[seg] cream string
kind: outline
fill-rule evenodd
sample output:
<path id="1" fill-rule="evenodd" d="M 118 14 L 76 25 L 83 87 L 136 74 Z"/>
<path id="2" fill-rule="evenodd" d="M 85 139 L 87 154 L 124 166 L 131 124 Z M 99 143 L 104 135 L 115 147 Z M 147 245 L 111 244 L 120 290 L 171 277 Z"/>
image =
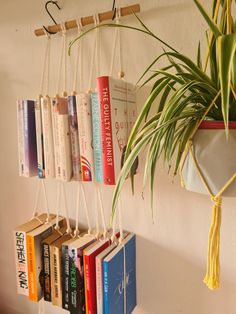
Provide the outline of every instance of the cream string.
<path id="1" fill-rule="evenodd" d="M 79 75 L 80 73 L 79 81 L 81 85 L 81 69 L 78 68 L 83 68 L 82 67 L 81 57 L 82 53 L 82 38 L 78 43 L 77 51 L 76 53 L 75 68 L 74 72 L 73 87 L 73 94 L 76 94 L 77 85 L 78 77 L 78 69 L 79 69 Z M 81 19 L 77 19 L 76 22 L 78 29 L 78 35 L 79 37 L 82 33 L 83 32 L 82 27 Z M 80 67 L 79 66 L 80 63 Z"/>
<path id="2" fill-rule="evenodd" d="M 84 207 L 87 221 L 88 227 L 88 234 L 91 234 L 91 225 L 89 217 L 89 213 L 86 199 L 85 194 L 83 183 L 81 181 L 80 185 L 83 199 Z"/>
<path id="3" fill-rule="evenodd" d="M 69 213 L 67 204 L 67 200 L 66 196 L 65 187 L 63 182 L 60 182 L 62 190 L 63 202 L 64 204 L 65 214 L 67 226 L 66 234 L 67 232 L 67 234 L 71 234 L 71 230 L 69 218 Z"/>
<path id="4" fill-rule="evenodd" d="M 38 217 L 38 208 L 40 193 L 40 189 L 41 191 L 40 185 L 42 186 L 43 192 L 45 203 L 47 213 L 47 217 L 46 222 L 49 222 L 50 218 L 49 208 L 48 203 L 44 181 L 43 179 L 37 179 L 37 190 L 36 195 L 34 208 L 33 213 L 33 218 L 37 218 L 41 223 L 43 223 Z"/>
<path id="5" fill-rule="evenodd" d="M 66 81 L 67 65 L 66 48 L 66 32 L 65 23 L 61 23 L 60 25 L 62 30 L 61 50 L 61 55 L 60 55 L 58 71 L 57 89 L 57 93 L 59 96 L 60 92 L 60 85 L 62 72 L 63 62 L 63 56 L 64 58 L 64 69 L 63 86 L 63 93 L 66 93 Z"/>
<path id="6" fill-rule="evenodd" d="M 74 233 L 74 237 L 77 237 L 79 234 L 80 233 L 79 228 L 79 214 L 80 198 L 80 182 L 78 182 L 77 194 L 76 207 L 76 223 Z"/>
<path id="7" fill-rule="evenodd" d="M 57 209 L 56 214 L 56 224 L 55 229 L 62 235 L 61 231 L 60 233 L 59 220 L 60 208 L 61 192 L 61 185 L 59 181 L 58 182 L 57 194 L 57 198 L 56 209 Z"/>
<path id="8" fill-rule="evenodd" d="M 96 28 L 94 40 L 94 44 L 91 58 L 90 71 L 89 78 L 88 89 L 89 93 L 92 89 L 92 85 L 93 73 L 95 62 L 95 54 L 98 49 L 98 34 L 99 36 L 98 28 Z M 95 26 L 97 26 L 99 22 L 97 13 L 93 17 Z M 98 58 L 97 56 L 97 60 L 98 62 Z M 97 55 L 98 57 L 98 52 Z"/>
<path id="9" fill-rule="evenodd" d="M 46 37 L 46 42 L 44 55 L 43 62 L 41 77 L 40 86 L 40 96 L 44 95 L 43 94 L 43 88 L 45 79 L 46 71 L 46 65 L 47 67 L 47 76 L 46 91 L 46 95 L 48 94 L 49 84 L 49 78 L 50 56 L 50 38 L 49 34 L 45 31 Z"/>
<path id="10" fill-rule="evenodd" d="M 107 230 L 106 226 L 105 217 L 104 209 L 102 201 L 101 192 L 99 184 L 96 184 L 97 196 L 100 210 L 102 222 L 103 228 L 103 233 L 104 239 L 107 235 Z"/>
<path id="11" fill-rule="evenodd" d="M 118 27 L 115 27 L 115 32 L 112 49 L 112 54 L 110 66 L 110 74 L 108 75 L 112 76 L 114 70 L 114 66 L 115 56 L 117 45 L 118 47 L 118 53 L 119 67 L 119 71 L 118 75 L 121 79 L 124 75 L 122 67 L 122 61 L 121 44 L 121 40 L 120 27 L 116 26 Z M 120 22 L 120 9 L 117 8 L 116 11 L 116 24 L 119 24 Z"/>

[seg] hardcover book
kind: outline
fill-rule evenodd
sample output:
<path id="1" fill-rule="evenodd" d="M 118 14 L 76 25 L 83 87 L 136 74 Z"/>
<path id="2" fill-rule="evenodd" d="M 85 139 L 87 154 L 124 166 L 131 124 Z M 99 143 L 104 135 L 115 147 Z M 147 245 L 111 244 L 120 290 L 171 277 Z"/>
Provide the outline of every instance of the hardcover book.
<path id="1" fill-rule="evenodd" d="M 88 246 L 95 242 L 96 240 L 93 235 L 86 235 L 78 239 L 68 245 L 69 263 L 70 285 L 70 302 L 69 307 L 70 313 L 75 314 L 81 314 L 86 313 L 85 293 L 84 280 L 84 275 L 83 254 L 83 250 Z"/>
<path id="2" fill-rule="evenodd" d="M 136 102 L 134 89 L 133 85 L 122 80 L 113 78 L 108 76 L 97 77 L 98 97 L 100 105 L 101 123 L 102 152 L 103 166 L 103 178 L 104 184 L 114 185 L 122 166 L 122 162 L 127 144 L 129 134 L 136 117 Z"/>
<path id="3" fill-rule="evenodd" d="M 78 119 L 79 138 L 80 152 L 81 169 L 82 181 L 93 181 L 93 165 L 94 163 L 93 158 L 92 135 L 92 120 L 91 97 L 91 93 L 81 93 L 76 96 L 77 113 Z"/>
<path id="4" fill-rule="evenodd" d="M 103 182 L 103 172 L 102 155 L 101 134 L 101 129 L 100 106 L 98 100 L 98 96 L 97 92 L 95 92 L 91 94 L 92 108 L 92 120 L 93 140 L 93 146 L 94 162 L 94 166 L 96 181 L 99 182 Z"/>
<path id="5" fill-rule="evenodd" d="M 42 225 L 32 231 L 28 232 L 26 236 L 27 250 L 28 267 L 29 295 L 29 299 L 36 302 L 40 300 L 43 296 L 42 285 L 43 287 L 42 261 L 41 242 L 53 232 L 53 228 L 56 223 L 56 217 L 48 223 Z"/>
<path id="6" fill-rule="evenodd" d="M 45 167 L 45 177 L 48 178 L 54 178 L 55 176 L 55 162 L 53 136 L 52 114 L 52 109 L 51 100 L 49 96 L 45 96 L 47 97 L 41 97 L 42 120 L 43 138 L 44 155 Z"/>
<path id="7" fill-rule="evenodd" d="M 50 245 L 50 259 L 51 281 L 51 294 L 52 304 L 57 306 L 62 307 L 62 266 L 61 262 L 62 254 L 62 244 L 72 238 L 70 234 L 64 234 L 54 242 Z"/>
<path id="8" fill-rule="evenodd" d="M 86 313 L 91 314 L 96 313 L 97 309 L 96 290 L 96 256 L 104 250 L 110 245 L 110 240 L 106 239 L 105 240 L 99 241 L 94 245 L 90 246 L 84 250 L 84 268 L 85 286 L 86 308 Z"/>
<path id="9" fill-rule="evenodd" d="M 42 257 L 43 273 L 42 271 L 43 277 L 43 288 L 44 300 L 47 301 L 51 302 L 51 281 L 50 262 L 50 245 L 59 238 L 66 232 L 66 226 L 63 227 L 59 229 L 61 230 L 54 230 L 50 236 L 43 240 L 41 244 L 42 248 Z M 64 223 L 65 225 L 65 220 Z"/>
<path id="10" fill-rule="evenodd" d="M 60 149 L 59 132 L 58 113 L 58 98 L 56 97 L 52 99 L 52 117 L 53 135 L 53 141 L 55 160 L 55 175 L 57 179 L 60 179 L 61 177 L 61 158 Z"/>
<path id="11" fill-rule="evenodd" d="M 41 225 L 45 222 L 47 218 L 47 214 L 42 214 L 35 218 L 34 218 L 24 224 L 17 226 L 14 231 L 14 241 L 15 245 L 14 246 L 15 254 L 16 268 L 17 288 L 17 292 L 18 294 L 22 294 L 28 296 L 29 294 L 28 271 L 27 247 L 26 242 L 26 236 L 27 232 L 29 232 L 35 229 Z M 51 218 L 55 217 L 55 215 L 51 215 Z"/>
<path id="12" fill-rule="evenodd" d="M 59 97 L 57 98 L 58 104 L 58 116 L 59 138 L 60 155 L 61 169 L 61 179 L 64 181 L 70 181 L 72 176 L 72 158 L 71 149 L 70 134 L 69 125 L 68 106 L 68 102 L 67 98 L 63 97 Z"/>
<path id="13" fill-rule="evenodd" d="M 72 159 L 73 175 L 73 179 L 77 181 L 81 180 L 81 175 L 80 154 L 79 142 L 78 123 L 77 115 L 76 100 L 76 96 L 74 95 L 70 95 L 72 96 L 68 96 L 68 109 L 69 121 L 70 135 L 71 143 Z"/>
<path id="14" fill-rule="evenodd" d="M 36 132 L 37 152 L 37 158 L 38 172 L 38 176 L 39 178 L 43 178 L 45 177 L 45 173 L 44 154 L 43 139 L 42 120 L 41 100 L 41 97 L 39 97 L 39 98 L 35 103 L 35 116 L 36 128 Z"/>
<path id="15" fill-rule="evenodd" d="M 137 303 L 136 296 L 136 238 L 134 234 L 129 234 L 125 239 L 122 245 L 118 245 L 109 255 L 105 257 L 103 262 L 104 290 L 104 314 L 116 314 L 125 313 L 130 314 L 134 309 Z"/>
<path id="16" fill-rule="evenodd" d="M 20 172 L 19 170 L 21 176 L 30 177 L 37 175 L 37 150 L 36 137 L 35 114 L 35 101 L 31 100 L 21 100 L 17 102 L 18 122 L 18 135 L 19 163 Z"/>

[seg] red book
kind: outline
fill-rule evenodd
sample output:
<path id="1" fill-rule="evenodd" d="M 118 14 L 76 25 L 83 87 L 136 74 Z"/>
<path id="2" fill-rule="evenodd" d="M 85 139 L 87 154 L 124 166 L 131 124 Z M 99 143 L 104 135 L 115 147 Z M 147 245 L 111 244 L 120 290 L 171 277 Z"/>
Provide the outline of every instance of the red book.
<path id="1" fill-rule="evenodd" d="M 109 185 L 115 185 L 118 176 L 122 166 L 122 157 L 125 152 L 126 146 L 131 129 L 136 119 L 136 106 L 135 95 L 133 85 L 122 80 L 113 78 L 108 76 L 102 76 L 97 78 L 98 99 L 100 104 L 101 122 L 101 136 L 102 148 L 103 170 L 103 183 Z"/>
<path id="2" fill-rule="evenodd" d="M 86 313 L 91 314 L 96 314 L 97 312 L 96 288 L 96 256 L 99 254 L 106 248 L 110 245 L 110 240 L 106 239 L 102 241 L 92 245 L 84 250 L 84 260 L 85 282 L 85 286 L 86 308 Z"/>

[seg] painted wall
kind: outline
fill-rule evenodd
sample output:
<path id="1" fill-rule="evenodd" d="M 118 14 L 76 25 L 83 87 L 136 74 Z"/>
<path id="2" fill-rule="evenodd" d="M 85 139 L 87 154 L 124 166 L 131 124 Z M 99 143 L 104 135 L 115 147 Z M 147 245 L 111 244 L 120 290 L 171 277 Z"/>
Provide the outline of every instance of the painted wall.
<path id="1" fill-rule="evenodd" d="M 160 162 L 156 180 L 154 218 L 153 224 L 150 208 L 149 191 L 144 190 L 144 200 L 141 195 L 141 174 L 137 175 L 135 196 L 131 196 L 129 182 L 125 188 L 123 194 L 123 227 L 137 234 L 137 265 L 138 305 L 134 314 L 170 314 L 174 313 L 193 314 L 234 314 L 236 310 L 235 299 L 236 283 L 236 230 L 235 226 L 236 216 L 234 199 L 225 199 L 224 204 L 221 234 L 221 272 L 222 288 L 215 292 L 209 291 L 202 282 L 205 271 L 208 232 L 211 215 L 211 202 L 207 196 L 187 192 L 180 187 L 179 180 L 168 175 Z M 16 110 L 16 98 L 35 98 L 39 92 L 39 87 L 45 38 L 36 38 L 33 34 L 33 29 L 50 22 L 44 11 L 44 1 L 17 0 L 1 1 L 0 14 L 0 94 L 1 98 L 0 129 L 0 169 L 1 173 L 0 188 L 0 238 L 1 243 L 0 266 L 0 313 L 37 313 L 38 305 L 30 302 L 22 296 L 16 296 L 12 231 L 14 227 L 30 218 L 32 214 L 36 187 L 36 179 L 24 179 L 18 177 Z M 153 31 L 181 51 L 195 58 L 198 40 L 204 38 L 203 30 L 205 26 L 194 6 L 193 2 L 188 0 L 152 1 L 140 1 L 142 8 L 142 18 Z M 122 31 L 122 47 L 124 66 L 127 80 L 135 82 L 148 64 L 162 51 L 160 45 L 152 39 L 146 38 L 141 34 L 130 31 Z M 53 11 L 57 20 L 61 21 L 110 9 L 111 1 L 105 0 L 96 1 L 69 0 L 61 2 L 62 8 L 61 12 Z M 102 30 L 101 42 L 102 74 L 107 73 L 111 56 L 111 46 L 114 30 Z M 50 92 L 53 96 L 56 91 L 57 71 L 60 47 L 60 35 L 55 35 L 52 40 L 52 65 L 50 81 Z M 93 33 L 84 40 L 83 65 L 83 88 L 87 90 L 87 86 L 93 39 Z M 70 216 L 75 219 L 76 183 L 68 183 L 66 187 Z M 47 180 L 46 184 L 51 212 L 56 210 L 56 182 Z M 109 219 L 112 188 L 102 188 L 107 221 Z M 86 194 L 89 198 L 89 206 L 92 218 L 94 217 L 95 201 L 93 188 L 89 183 L 86 187 Z M 68 90 L 72 90 L 72 83 L 75 48 L 68 62 Z M 63 313 L 63 310 L 46 304 L 46 313 Z M 136 25 L 134 17 L 124 19 L 124 23 Z M 81 212 L 81 222 L 85 225 L 85 215 Z M 145 95 L 140 94 L 139 101 L 140 107 Z M 75 36 L 75 32 L 69 32 L 70 39 Z M 121 6 L 132 1 L 120 1 Z M 204 0 L 205 5 L 211 2 Z"/>

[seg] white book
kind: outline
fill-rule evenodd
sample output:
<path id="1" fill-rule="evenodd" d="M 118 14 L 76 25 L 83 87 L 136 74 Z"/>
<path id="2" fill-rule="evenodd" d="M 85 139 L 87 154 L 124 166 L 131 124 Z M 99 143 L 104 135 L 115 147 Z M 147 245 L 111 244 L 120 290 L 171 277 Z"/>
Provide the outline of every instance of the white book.
<path id="1" fill-rule="evenodd" d="M 58 118 L 59 140 L 60 151 L 61 173 L 61 179 L 64 181 L 70 181 L 72 176 L 72 155 L 71 151 L 70 132 L 69 125 L 68 106 L 68 102 L 67 98 L 63 97 L 59 97 L 58 100 Z"/>
<path id="2" fill-rule="evenodd" d="M 76 100 L 78 120 L 79 137 L 80 151 L 81 169 L 82 181 L 93 181 L 94 174 L 93 167 L 94 163 L 93 152 L 92 141 L 93 143 L 92 132 L 92 114 L 91 93 L 81 93 L 76 96 Z"/>
<path id="3" fill-rule="evenodd" d="M 44 158 L 43 139 L 42 120 L 41 100 L 41 97 L 39 97 L 35 104 L 35 115 L 36 131 L 37 151 L 37 155 L 38 173 L 38 177 L 40 178 L 44 178 L 45 176 Z"/>
<path id="4" fill-rule="evenodd" d="M 19 166 L 19 174 L 20 176 L 24 176 L 24 166 L 25 168 L 24 161 L 25 157 L 24 136 L 24 110 L 23 106 L 22 101 L 18 100 L 17 103 L 17 118 L 18 136 L 18 148 Z"/>
<path id="5" fill-rule="evenodd" d="M 61 156 L 60 149 L 59 132 L 58 113 L 58 97 L 56 97 L 52 99 L 52 116 L 53 134 L 54 151 L 55 159 L 55 175 L 57 179 L 60 179 L 61 177 Z"/>
<path id="6" fill-rule="evenodd" d="M 41 98 L 42 117 L 43 137 L 44 150 L 45 166 L 45 177 L 48 178 L 54 178 L 55 176 L 54 146 L 53 139 L 52 114 L 51 116 L 51 102 L 50 98 L 47 96 Z"/>

